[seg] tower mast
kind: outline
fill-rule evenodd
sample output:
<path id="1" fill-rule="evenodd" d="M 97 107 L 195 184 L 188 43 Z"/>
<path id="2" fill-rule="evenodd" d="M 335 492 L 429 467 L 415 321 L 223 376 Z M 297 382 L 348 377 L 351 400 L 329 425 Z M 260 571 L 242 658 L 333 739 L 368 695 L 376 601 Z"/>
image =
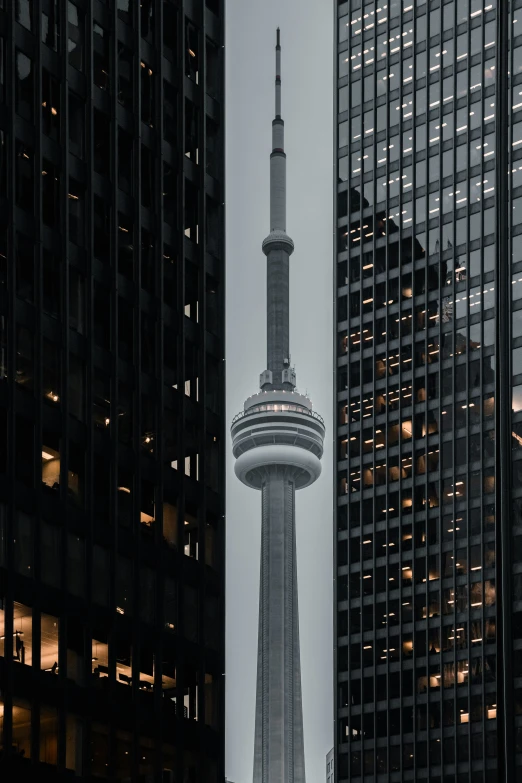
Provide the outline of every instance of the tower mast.
<path id="1" fill-rule="evenodd" d="M 295 388 L 295 373 L 290 367 L 289 332 L 289 258 L 294 250 L 294 243 L 286 233 L 286 154 L 284 150 L 284 121 L 281 116 L 281 54 L 280 31 L 278 27 L 276 49 L 275 99 L 275 117 L 272 122 L 272 151 L 270 157 L 270 232 L 263 242 L 262 248 L 267 258 L 267 370 L 261 375 L 260 385 L 263 390 L 282 389 L 290 391 Z"/>

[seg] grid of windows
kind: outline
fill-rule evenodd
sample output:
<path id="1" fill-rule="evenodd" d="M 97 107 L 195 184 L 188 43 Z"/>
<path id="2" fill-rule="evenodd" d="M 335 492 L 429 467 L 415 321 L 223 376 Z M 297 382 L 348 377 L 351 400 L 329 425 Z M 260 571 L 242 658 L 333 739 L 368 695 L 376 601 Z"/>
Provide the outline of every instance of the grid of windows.
<path id="1" fill-rule="evenodd" d="M 336 4 L 337 115 L 336 284 L 337 407 L 336 624 L 336 766 L 338 779 L 382 781 L 428 780 L 434 783 L 512 781 L 522 763 L 522 528 L 522 288 L 522 110 L 522 3 L 478 0 L 353 0 Z"/>
<path id="2" fill-rule="evenodd" d="M 0 0 L 0 683 L 0 766 L 27 777 L 175 781 L 223 781 L 224 560 L 223 231 L 223 3 L 219 0 L 172 0 L 131 2 L 127 0 Z"/>

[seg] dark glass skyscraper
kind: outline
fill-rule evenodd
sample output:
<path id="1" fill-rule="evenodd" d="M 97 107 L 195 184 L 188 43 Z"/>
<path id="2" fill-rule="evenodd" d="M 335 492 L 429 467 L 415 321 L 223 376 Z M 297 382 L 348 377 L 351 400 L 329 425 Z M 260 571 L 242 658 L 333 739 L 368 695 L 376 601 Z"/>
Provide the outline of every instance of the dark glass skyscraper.
<path id="1" fill-rule="evenodd" d="M 73 0 L 0 0 L 0 773 L 5 779 L 55 780 L 68 779 L 194 783 L 224 780 L 223 673 L 224 669 L 223 294 L 223 3 L 219 0 Z"/>
<path id="2" fill-rule="evenodd" d="M 337 468 L 336 498 L 336 774 L 340 781 L 429 781 L 433 783 L 512 783 L 522 775 L 522 2 L 493 0 L 354 0 L 336 4 L 337 152 L 336 222 Z"/>

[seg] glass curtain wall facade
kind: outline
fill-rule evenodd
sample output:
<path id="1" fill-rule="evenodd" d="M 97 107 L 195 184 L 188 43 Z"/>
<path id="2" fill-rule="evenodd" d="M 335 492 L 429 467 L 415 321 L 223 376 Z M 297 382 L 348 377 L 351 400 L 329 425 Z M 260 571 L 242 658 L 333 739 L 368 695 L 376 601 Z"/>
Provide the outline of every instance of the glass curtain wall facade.
<path id="1" fill-rule="evenodd" d="M 219 0 L 175 0 L 131 2 L 127 0 L 0 0 L 0 770 L 38 780 L 209 781 L 223 781 L 224 562 L 223 387 L 224 260 L 223 235 L 223 3 Z"/>
<path id="2" fill-rule="evenodd" d="M 336 226 L 337 469 L 336 480 L 336 773 L 339 780 L 510 783 L 522 775 L 522 102 L 522 2 L 487 0 L 390 0 L 386 3 L 355 0 L 336 4 L 337 156 Z"/>

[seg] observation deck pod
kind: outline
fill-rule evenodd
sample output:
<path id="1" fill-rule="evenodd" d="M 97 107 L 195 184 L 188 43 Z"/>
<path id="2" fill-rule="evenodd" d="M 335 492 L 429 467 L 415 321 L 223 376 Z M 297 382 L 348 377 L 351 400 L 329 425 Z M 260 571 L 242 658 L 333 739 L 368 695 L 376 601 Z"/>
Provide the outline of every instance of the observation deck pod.
<path id="1" fill-rule="evenodd" d="M 268 468 L 281 468 L 290 473 L 296 489 L 302 489 L 314 483 L 320 475 L 325 428 L 323 419 L 313 411 L 311 401 L 306 397 L 294 391 L 273 390 L 256 393 L 245 402 L 244 410 L 233 419 L 231 429 L 233 453 L 236 458 L 235 473 L 245 485 L 261 490 L 266 480 Z"/>

